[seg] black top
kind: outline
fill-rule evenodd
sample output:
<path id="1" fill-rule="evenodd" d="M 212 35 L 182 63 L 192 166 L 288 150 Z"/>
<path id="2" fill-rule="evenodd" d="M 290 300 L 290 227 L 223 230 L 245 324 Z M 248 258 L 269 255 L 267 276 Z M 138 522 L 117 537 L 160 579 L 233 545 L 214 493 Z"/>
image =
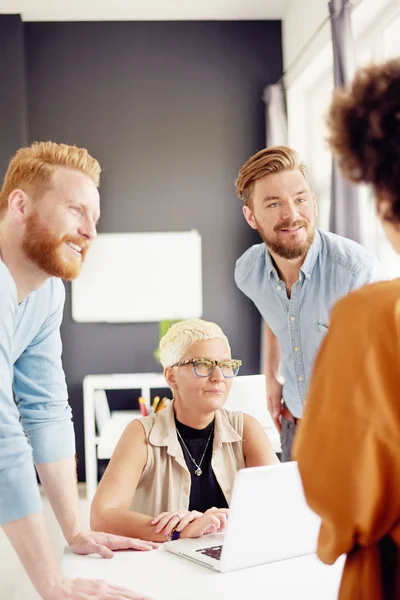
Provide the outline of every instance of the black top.
<path id="1" fill-rule="evenodd" d="M 228 504 L 212 469 L 211 463 L 214 433 L 214 420 L 205 428 L 200 430 L 192 428 L 181 423 L 175 417 L 175 422 L 177 429 L 181 435 L 190 453 L 198 466 L 211 433 L 210 440 L 201 465 L 202 474 L 199 476 L 195 475 L 196 468 L 178 434 L 178 439 L 182 449 L 185 460 L 191 476 L 191 488 L 189 504 L 189 510 L 195 510 L 203 512 L 212 507 L 223 508 L 228 508 Z"/>

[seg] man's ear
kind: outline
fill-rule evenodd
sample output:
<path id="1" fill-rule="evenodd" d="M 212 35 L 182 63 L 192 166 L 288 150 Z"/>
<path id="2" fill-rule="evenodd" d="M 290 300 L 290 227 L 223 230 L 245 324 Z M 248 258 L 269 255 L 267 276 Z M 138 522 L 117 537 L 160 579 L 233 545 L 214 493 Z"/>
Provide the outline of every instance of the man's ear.
<path id="1" fill-rule="evenodd" d="M 243 214 L 247 222 L 250 226 L 252 228 L 256 230 L 258 229 L 254 216 L 250 208 L 246 205 L 244 205 L 242 211 L 243 209 Z"/>
<path id="2" fill-rule="evenodd" d="M 168 367 L 164 368 L 164 377 L 168 385 L 172 390 L 176 389 L 177 386 L 173 367 Z"/>
<path id="3" fill-rule="evenodd" d="M 19 221 L 23 221 L 26 217 L 27 213 L 31 206 L 31 201 L 27 194 L 23 190 L 19 189 L 14 189 L 10 194 L 8 198 L 8 209 L 12 216 Z"/>

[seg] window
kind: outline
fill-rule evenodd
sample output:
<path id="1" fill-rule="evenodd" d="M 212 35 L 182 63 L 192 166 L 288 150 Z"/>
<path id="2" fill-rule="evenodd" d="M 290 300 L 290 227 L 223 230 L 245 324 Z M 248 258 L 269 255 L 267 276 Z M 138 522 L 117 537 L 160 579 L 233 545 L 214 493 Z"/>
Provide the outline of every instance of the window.
<path id="1" fill-rule="evenodd" d="M 385 58 L 400 57 L 400 14 L 394 18 L 390 24 L 382 31 L 382 38 L 383 54 Z"/>
<path id="2" fill-rule="evenodd" d="M 317 57 L 289 88 L 287 96 L 289 123 L 289 143 L 297 149 L 308 166 L 311 184 L 317 196 L 319 208 L 318 227 L 328 230 L 329 224 L 331 185 L 331 155 L 326 144 L 327 130 L 325 123 L 326 114 L 331 100 L 333 85 L 332 60 L 332 51 L 329 43 L 329 48 L 323 48 L 326 53 L 326 60 L 321 60 L 321 56 Z M 363 23 L 363 30 L 361 34 L 359 23 L 354 23 L 356 64 L 357 67 L 384 60 L 391 57 L 400 56 L 400 13 L 397 5 L 389 8 L 382 18 L 370 18 L 368 23 Z M 375 213 L 375 204 L 372 191 L 365 186 L 360 186 L 360 200 L 362 208 L 362 226 L 365 245 L 377 255 L 384 266 L 386 277 L 400 277 L 400 257 L 395 253 L 386 239 Z"/>

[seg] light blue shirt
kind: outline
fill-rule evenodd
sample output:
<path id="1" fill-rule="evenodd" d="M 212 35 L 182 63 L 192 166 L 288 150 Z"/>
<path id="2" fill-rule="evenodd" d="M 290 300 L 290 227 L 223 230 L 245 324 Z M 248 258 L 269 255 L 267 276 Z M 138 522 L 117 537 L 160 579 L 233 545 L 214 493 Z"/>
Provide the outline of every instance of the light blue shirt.
<path id="1" fill-rule="evenodd" d="M 25 301 L 18 305 L 16 285 L 5 264 L 0 261 L 0 523 L 4 524 L 30 515 L 40 511 L 42 507 L 35 472 L 34 465 L 56 461 L 75 454 L 75 440 L 64 374 L 61 362 L 62 348 L 59 329 L 62 319 L 65 296 L 64 285 L 60 279 L 50 277 L 42 287 L 28 296 Z"/>
<path id="2" fill-rule="evenodd" d="M 328 329 L 330 311 L 336 301 L 350 292 L 366 284 L 382 279 L 380 266 L 374 255 L 358 243 L 334 234 L 317 230 L 314 240 L 301 267 L 299 280 L 292 286 L 290 300 L 287 296 L 285 283 L 280 279 L 269 252 L 264 243 L 252 246 L 237 261 L 235 271 L 235 280 L 239 289 L 253 301 L 264 319 L 278 340 L 281 352 L 282 374 L 285 380 L 283 388 L 283 398 L 291 413 L 296 417 L 301 417 L 312 368 L 317 352 Z"/>

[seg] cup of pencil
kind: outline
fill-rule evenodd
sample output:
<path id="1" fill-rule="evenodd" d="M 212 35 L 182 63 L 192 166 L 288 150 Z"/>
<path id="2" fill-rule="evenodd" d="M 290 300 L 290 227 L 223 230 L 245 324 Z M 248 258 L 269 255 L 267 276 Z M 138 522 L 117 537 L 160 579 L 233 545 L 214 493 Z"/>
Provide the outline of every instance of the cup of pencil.
<path id="1" fill-rule="evenodd" d="M 139 407 L 141 415 L 144 416 L 148 416 L 149 414 L 149 412 L 148 407 L 146 401 L 143 397 L 139 397 L 138 400 Z"/>
<path id="2" fill-rule="evenodd" d="M 152 410 L 153 414 L 157 413 L 167 406 L 167 405 L 170 401 L 169 398 L 165 397 L 164 396 L 161 400 L 159 396 L 155 396 L 154 401 L 153 399 Z"/>

